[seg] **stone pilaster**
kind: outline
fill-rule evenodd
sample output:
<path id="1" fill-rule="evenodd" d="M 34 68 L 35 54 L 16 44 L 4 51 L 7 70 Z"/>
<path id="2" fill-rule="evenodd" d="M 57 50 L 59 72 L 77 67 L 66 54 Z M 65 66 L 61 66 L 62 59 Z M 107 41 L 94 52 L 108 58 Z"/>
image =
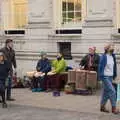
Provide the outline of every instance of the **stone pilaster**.
<path id="1" fill-rule="evenodd" d="M 82 39 L 84 47 L 86 44 L 87 48 L 89 46 L 96 46 L 100 52 L 102 52 L 104 44 L 109 41 L 111 41 L 112 28 L 114 27 L 113 22 L 113 8 L 114 4 L 113 0 L 87 0 L 87 16 L 84 22 L 83 27 L 83 34 Z"/>

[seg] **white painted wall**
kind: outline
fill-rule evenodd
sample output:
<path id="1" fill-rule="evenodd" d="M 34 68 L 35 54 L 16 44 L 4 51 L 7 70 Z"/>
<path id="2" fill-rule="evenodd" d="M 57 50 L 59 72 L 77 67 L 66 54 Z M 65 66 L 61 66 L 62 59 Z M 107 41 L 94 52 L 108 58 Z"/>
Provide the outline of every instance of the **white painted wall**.
<path id="1" fill-rule="evenodd" d="M 116 38 L 112 38 L 111 35 L 113 32 L 113 27 L 114 29 L 113 22 L 113 4 L 114 0 L 87 0 L 87 11 L 85 12 L 87 16 L 83 22 L 81 27 L 82 29 L 82 35 L 76 36 L 56 36 L 55 33 L 54 25 L 56 24 L 55 17 L 55 7 L 57 10 L 57 6 L 53 6 L 55 0 L 28 0 L 29 6 L 29 15 L 28 13 L 29 23 L 28 27 L 26 30 L 26 35 L 22 37 L 13 37 L 15 41 L 16 41 L 15 46 L 16 51 L 21 51 L 21 54 L 24 54 L 26 50 L 28 55 L 29 53 L 29 56 L 24 56 L 22 57 L 18 55 L 17 57 L 18 69 L 19 76 L 22 76 L 28 71 L 34 70 L 36 63 L 39 58 L 38 55 L 32 56 L 32 52 L 36 53 L 42 50 L 49 52 L 49 55 L 56 54 L 55 52 L 58 52 L 58 49 L 57 42 L 71 42 L 72 51 L 73 57 L 75 53 L 79 53 L 78 56 L 80 56 L 80 53 L 87 53 L 90 46 L 96 46 L 99 52 L 103 52 L 103 49 L 104 45 L 107 41 L 111 41 Z M 68 64 L 73 64 L 77 58 L 74 57 L 74 58 L 73 61 L 68 61 Z M 27 60 L 29 58 L 32 60 Z M 119 47 L 119 44 L 116 45 Z M 6 38 L 5 36 L 3 40 Z"/>

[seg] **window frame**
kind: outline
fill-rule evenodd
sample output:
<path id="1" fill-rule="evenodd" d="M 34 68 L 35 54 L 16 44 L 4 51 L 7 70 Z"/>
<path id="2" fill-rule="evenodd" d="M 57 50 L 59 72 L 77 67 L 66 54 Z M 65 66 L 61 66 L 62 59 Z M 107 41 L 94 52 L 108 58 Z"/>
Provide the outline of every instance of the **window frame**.
<path id="1" fill-rule="evenodd" d="M 77 7 L 75 3 L 75 2 L 74 0 L 72 4 L 71 1 L 69 4 L 69 0 L 64 0 L 66 1 L 63 0 L 62 3 L 62 22 L 61 20 L 62 23 L 60 24 L 64 24 L 62 25 L 69 23 L 69 21 L 74 23 L 73 24 L 75 23 L 75 19 L 77 18 L 76 16 L 79 12 L 80 16 L 78 18 L 81 19 L 82 17 L 82 9 L 79 8 L 77 11 L 76 7 Z M 78 20 L 77 22 L 79 22 Z"/>
<path id="2" fill-rule="evenodd" d="M 57 29 L 82 29 L 82 25 L 84 22 L 84 20 L 87 15 L 87 0 L 83 0 L 82 3 L 82 10 L 81 8 L 82 16 L 81 14 L 82 19 L 81 22 L 79 22 L 75 24 L 71 22 L 71 25 L 69 22 L 68 26 L 66 25 L 62 26 L 62 22 L 61 24 L 62 20 L 62 0 L 54 0 L 53 2 L 53 6 L 54 20 L 53 19 L 54 24 L 54 28 Z"/>
<path id="3" fill-rule="evenodd" d="M 20 3 L 15 2 L 15 0 L 12 0 L 8 1 L 3 1 L 2 6 L 2 23 L 3 25 L 1 29 L 6 30 L 25 30 L 25 29 L 28 24 L 27 21 L 25 26 L 24 24 L 24 27 L 17 27 L 17 25 L 15 21 L 15 6 L 13 5 L 17 4 L 21 4 L 19 5 L 24 4 L 28 4 L 28 0 L 24 1 L 25 0 L 22 0 L 22 3 L 20 0 Z M 28 17 L 26 15 L 26 22 L 27 20 L 28 22 Z M 25 8 L 28 9 L 28 8 L 29 7 Z M 27 11 L 26 14 L 28 14 Z"/>

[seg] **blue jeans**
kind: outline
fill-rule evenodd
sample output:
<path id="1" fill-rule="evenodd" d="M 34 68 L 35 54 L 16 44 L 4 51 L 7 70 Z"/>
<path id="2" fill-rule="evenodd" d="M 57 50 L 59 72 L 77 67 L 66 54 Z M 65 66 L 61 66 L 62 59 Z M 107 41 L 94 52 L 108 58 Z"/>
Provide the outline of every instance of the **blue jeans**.
<path id="1" fill-rule="evenodd" d="M 7 99 L 10 99 L 11 97 L 11 93 L 12 81 L 12 77 L 9 76 L 8 79 L 7 91 L 5 92 L 7 92 L 6 95 Z"/>
<path id="2" fill-rule="evenodd" d="M 112 107 L 116 107 L 116 92 L 114 87 L 112 83 L 112 81 L 113 77 L 111 76 L 104 76 L 104 78 L 102 82 L 103 82 L 103 88 L 101 101 L 101 105 L 105 105 L 107 102 L 109 98 L 112 106 Z"/>

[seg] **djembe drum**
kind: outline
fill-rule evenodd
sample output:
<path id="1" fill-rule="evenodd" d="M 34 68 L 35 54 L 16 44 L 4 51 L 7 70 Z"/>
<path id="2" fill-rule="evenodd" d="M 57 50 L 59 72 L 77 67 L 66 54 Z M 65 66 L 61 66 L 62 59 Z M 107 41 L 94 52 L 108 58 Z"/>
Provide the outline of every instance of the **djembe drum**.
<path id="1" fill-rule="evenodd" d="M 88 73 L 84 70 L 80 70 L 76 71 L 76 90 L 85 89 L 86 89 L 86 73 Z"/>
<path id="2" fill-rule="evenodd" d="M 68 84 L 71 83 L 75 83 L 76 81 L 76 70 L 69 70 L 68 73 Z"/>
<path id="3" fill-rule="evenodd" d="M 87 71 L 86 78 L 86 86 L 89 88 L 91 88 L 94 89 L 92 88 L 96 89 L 97 85 L 97 72 L 95 71 Z"/>

